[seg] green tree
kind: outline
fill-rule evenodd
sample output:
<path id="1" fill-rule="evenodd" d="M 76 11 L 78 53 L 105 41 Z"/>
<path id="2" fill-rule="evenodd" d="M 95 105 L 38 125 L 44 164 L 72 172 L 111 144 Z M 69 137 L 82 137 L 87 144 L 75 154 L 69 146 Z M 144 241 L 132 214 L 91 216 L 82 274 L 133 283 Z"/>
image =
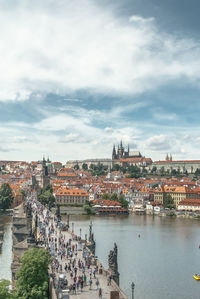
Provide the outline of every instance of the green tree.
<path id="1" fill-rule="evenodd" d="M 95 170 L 96 168 L 97 167 L 93 164 L 90 164 L 89 168 L 92 170 Z"/>
<path id="2" fill-rule="evenodd" d="M 163 165 L 160 170 L 161 177 L 162 176 L 166 175 L 165 174 L 165 170 Z"/>
<path id="3" fill-rule="evenodd" d="M 122 207 L 127 209 L 128 208 L 128 204 L 129 204 L 127 200 L 126 201 L 123 194 L 121 194 L 118 199 L 118 200 L 122 206 Z"/>
<path id="4" fill-rule="evenodd" d="M 25 253 L 21 260 L 22 264 L 21 268 L 17 273 L 16 292 L 16 296 L 22 299 L 48 299 L 47 291 L 48 293 L 48 268 L 50 261 L 50 256 L 47 250 L 34 248 Z"/>
<path id="5" fill-rule="evenodd" d="M 92 215 L 96 214 L 96 213 L 92 207 L 92 205 L 90 201 L 86 201 L 86 203 L 83 207 L 85 211 L 88 215 Z"/>
<path id="6" fill-rule="evenodd" d="M 171 195 L 169 194 L 165 194 L 164 192 L 163 199 L 163 207 L 166 208 L 172 209 L 175 208 L 174 201 Z"/>
<path id="7" fill-rule="evenodd" d="M 196 175 L 194 176 L 199 176 L 200 174 L 200 169 L 197 168 L 194 174 Z"/>
<path id="8" fill-rule="evenodd" d="M 177 175 L 177 171 L 174 169 L 171 170 L 171 175 L 174 176 L 176 176 Z"/>
<path id="9" fill-rule="evenodd" d="M 129 177 L 132 178 L 137 178 L 141 177 L 141 172 L 139 167 L 135 165 L 131 165 L 127 167 L 129 168 L 127 169 L 130 174 Z"/>
<path id="10" fill-rule="evenodd" d="M 50 208 L 53 207 L 53 206 L 55 202 L 55 198 L 53 194 L 48 190 L 44 192 L 38 196 L 38 200 L 44 205 L 48 205 Z"/>
<path id="11" fill-rule="evenodd" d="M 14 198 L 12 192 L 12 190 L 9 184 L 8 183 L 4 183 L 1 185 L 0 192 L 0 208 L 4 210 L 4 211 L 9 208 L 10 208 L 11 205 Z"/>
<path id="12" fill-rule="evenodd" d="M 117 201 L 120 203 L 123 208 L 128 208 L 128 201 L 124 199 L 124 195 L 122 193 L 119 197 L 116 192 L 112 193 L 111 195 L 107 193 L 106 193 L 102 195 L 102 199 Z"/>
<path id="13" fill-rule="evenodd" d="M 97 165 L 93 164 L 90 164 L 89 170 L 90 169 L 92 175 L 95 176 L 105 175 L 108 168 L 108 167 L 102 164 L 103 163 L 98 163 Z"/>
<path id="14" fill-rule="evenodd" d="M 14 299 L 13 295 L 11 294 L 9 290 L 10 282 L 7 280 L 3 279 L 1 280 L 0 281 L 0 299 L 9 299 L 13 298 Z"/>
<path id="15" fill-rule="evenodd" d="M 155 174 L 157 171 L 157 167 L 155 166 L 153 166 L 151 170 L 151 174 Z"/>
<path id="16" fill-rule="evenodd" d="M 85 171 L 89 170 L 88 169 L 88 164 L 84 163 L 82 165 L 82 169 Z"/>
<path id="17" fill-rule="evenodd" d="M 50 209 L 53 205 L 54 207 L 55 199 L 55 198 L 53 194 L 53 189 L 51 185 L 49 183 L 47 186 L 42 189 L 38 197 L 38 200 L 44 205 L 48 205 Z"/>
<path id="18" fill-rule="evenodd" d="M 112 170 L 113 171 L 119 171 L 120 169 L 120 165 L 116 164 L 114 164 Z"/>
<path id="19" fill-rule="evenodd" d="M 118 199 L 117 192 L 116 194 L 115 192 L 111 194 L 110 199 L 110 200 L 117 201 L 118 201 Z"/>
<path id="20" fill-rule="evenodd" d="M 77 163 L 74 167 L 75 170 L 79 170 L 79 165 Z"/>
<path id="21" fill-rule="evenodd" d="M 53 188 L 51 184 L 49 184 L 45 186 L 42 190 L 42 192 L 49 191 L 53 194 Z"/>
<path id="22" fill-rule="evenodd" d="M 101 198 L 107 200 L 111 199 L 110 198 L 110 194 L 108 193 L 104 193 Z"/>
<path id="23" fill-rule="evenodd" d="M 142 173 L 143 175 L 148 173 L 147 169 L 144 167 L 143 166 Z"/>

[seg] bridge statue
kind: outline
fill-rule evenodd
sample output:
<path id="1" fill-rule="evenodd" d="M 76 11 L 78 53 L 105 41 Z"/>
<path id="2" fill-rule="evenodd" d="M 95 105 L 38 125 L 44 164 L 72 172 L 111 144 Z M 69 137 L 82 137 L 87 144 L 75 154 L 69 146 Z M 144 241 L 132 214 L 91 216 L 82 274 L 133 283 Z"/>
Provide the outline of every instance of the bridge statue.
<path id="1" fill-rule="evenodd" d="M 60 207 L 57 203 L 56 210 L 56 215 L 59 222 L 61 220 Z"/>
<path id="2" fill-rule="evenodd" d="M 117 283 L 118 286 L 119 284 L 119 279 L 118 264 L 117 260 L 118 250 L 116 243 L 114 243 L 114 250 L 110 250 L 110 252 L 108 256 L 108 261 L 109 269 L 108 269 L 111 274 L 112 279 Z"/>
<path id="3" fill-rule="evenodd" d="M 96 243 L 94 239 L 94 233 L 92 231 L 92 223 L 91 221 L 89 228 L 89 238 L 88 238 L 90 245 L 89 243 L 88 247 L 93 255 L 95 255 Z"/>

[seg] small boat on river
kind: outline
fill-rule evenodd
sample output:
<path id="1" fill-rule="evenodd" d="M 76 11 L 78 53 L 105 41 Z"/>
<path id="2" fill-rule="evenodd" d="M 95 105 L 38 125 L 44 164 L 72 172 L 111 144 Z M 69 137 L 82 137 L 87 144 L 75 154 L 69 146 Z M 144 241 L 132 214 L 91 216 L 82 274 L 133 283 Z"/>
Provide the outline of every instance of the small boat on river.
<path id="1" fill-rule="evenodd" d="M 193 278 L 196 280 L 200 280 L 200 274 L 197 274 L 193 275 Z"/>

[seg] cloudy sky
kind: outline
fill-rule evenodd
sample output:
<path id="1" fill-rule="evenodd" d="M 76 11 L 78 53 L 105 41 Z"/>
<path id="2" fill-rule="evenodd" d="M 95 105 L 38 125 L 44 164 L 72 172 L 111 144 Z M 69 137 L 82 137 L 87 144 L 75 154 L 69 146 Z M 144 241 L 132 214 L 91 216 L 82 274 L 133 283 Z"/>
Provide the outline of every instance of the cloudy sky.
<path id="1" fill-rule="evenodd" d="M 199 8 L 196 0 L 83 0 L 0 0 L 0 137 L 0 159 L 19 160 L 40 160 L 44 154 L 53 160 L 65 162 L 69 159 L 77 159 L 101 157 L 110 157 L 113 144 L 117 144 L 121 139 L 134 150 L 140 150 L 142 154 L 155 160 L 163 159 L 167 153 L 172 153 L 174 159 L 200 159 L 200 42 L 199 31 L 200 25 Z"/>

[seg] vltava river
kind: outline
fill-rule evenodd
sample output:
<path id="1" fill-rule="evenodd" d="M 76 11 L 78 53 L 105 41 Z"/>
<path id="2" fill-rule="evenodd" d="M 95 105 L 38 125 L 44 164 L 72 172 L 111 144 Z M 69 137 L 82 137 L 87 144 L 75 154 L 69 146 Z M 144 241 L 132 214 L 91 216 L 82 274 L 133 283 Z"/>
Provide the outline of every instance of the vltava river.
<path id="1" fill-rule="evenodd" d="M 128 216 L 116 217 L 95 216 L 91 217 L 87 216 L 70 216 L 70 224 L 74 221 L 74 230 L 76 234 L 80 235 L 80 227 L 82 230 L 82 238 L 88 233 L 90 220 L 92 220 L 94 233 L 96 241 L 96 254 L 107 269 L 107 257 L 110 249 L 112 249 L 115 241 L 118 246 L 118 263 L 120 275 L 120 286 L 131 299 L 131 282 L 135 282 L 135 299 L 195 299 L 200 298 L 200 282 L 193 280 L 193 274 L 200 272 L 200 251 L 199 247 L 200 241 L 200 221 L 187 219 L 173 219 L 167 217 L 130 215 Z M 137 234 L 141 235 L 140 239 Z"/>
<path id="2" fill-rule="evenodd" d="M 12 253 L 12 230 L 11 232 L 12 224 L 12 217 L 10 216 L 0 215 L 0 223 L 1 229 L 3 224 L 4 234 L 4 235 L 2 251 L 0 254 L 0 279 L 7 279 L 11 281 L 11 273 Z"/>

